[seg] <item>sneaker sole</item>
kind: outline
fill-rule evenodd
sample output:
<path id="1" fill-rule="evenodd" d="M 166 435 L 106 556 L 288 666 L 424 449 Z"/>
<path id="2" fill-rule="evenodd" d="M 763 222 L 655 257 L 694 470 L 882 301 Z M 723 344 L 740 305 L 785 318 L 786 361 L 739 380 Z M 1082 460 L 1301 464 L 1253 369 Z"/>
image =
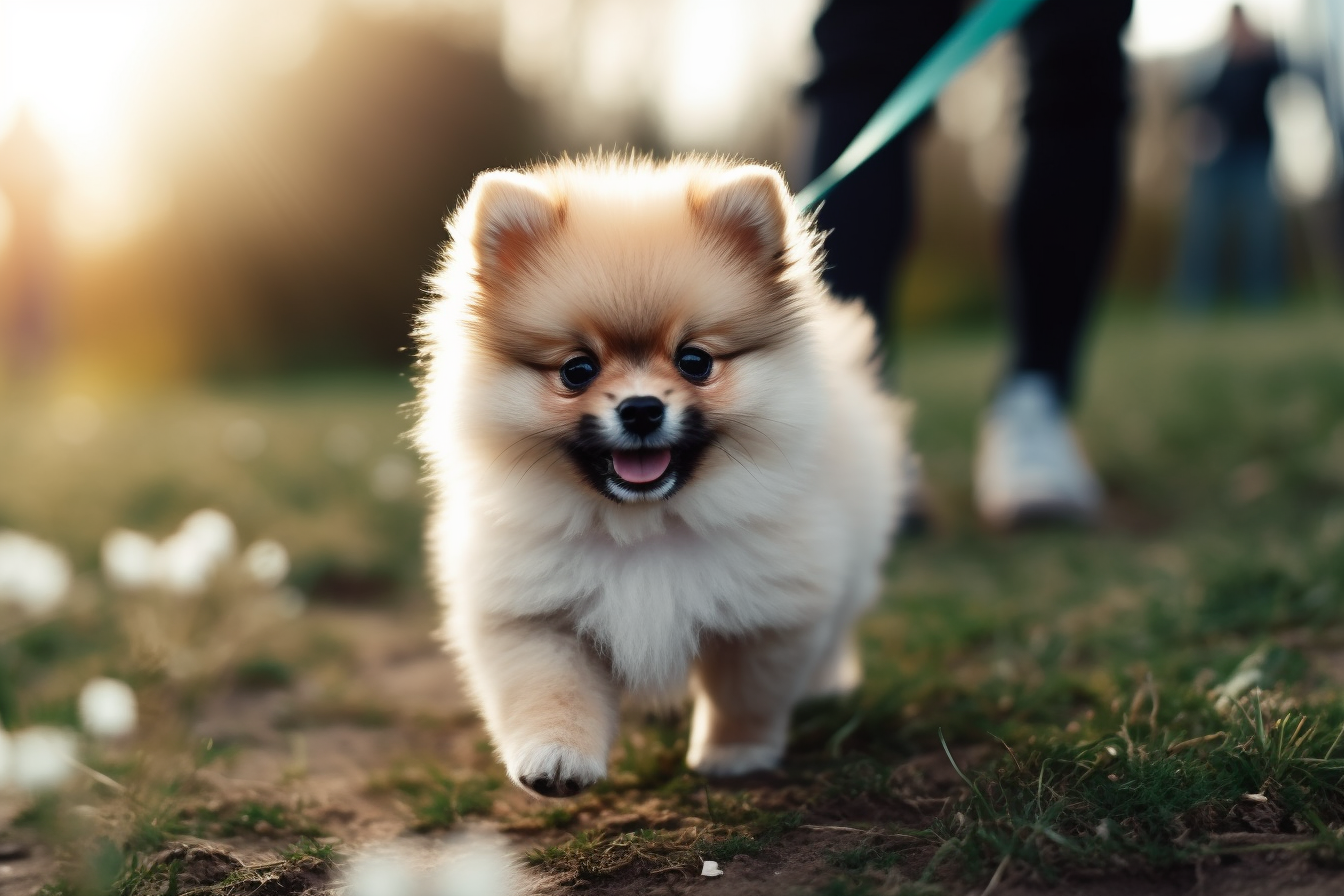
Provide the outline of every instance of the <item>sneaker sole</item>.
<path id="1" fill-rule="evenodd" d="M 1101 516 L 1097 509 L 1082 508 L 1075 504 L 1063 502 L 1043 502 L 1025 503 L 1002 511 L 981 510 L 981 516 L 992 528 L 1003 530 L 1016 530 L 1034 528 L 1048 528 L 1057 526 L 1088 527 L 1096 524 Z"/>

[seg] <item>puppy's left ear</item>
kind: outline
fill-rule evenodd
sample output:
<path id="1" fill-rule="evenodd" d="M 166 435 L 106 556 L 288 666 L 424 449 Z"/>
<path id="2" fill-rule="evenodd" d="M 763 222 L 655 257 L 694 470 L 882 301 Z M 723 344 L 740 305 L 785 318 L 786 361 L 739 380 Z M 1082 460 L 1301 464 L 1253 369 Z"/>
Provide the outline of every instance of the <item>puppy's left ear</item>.
<path id="1" fill-rule="evenodd" d="M 542 243 L 563 224 L 565 209 L 538 178 L 522 172 L 501 170 L 482 173 L 476 180 L 469 195 L 463 216 L 470 225 L 471 241 L 482 271 L 495 274 L 511 274 L 527 266 Z"/>
<path id="2" fill-rule="evenodd" d="M 769 262 L 778 256 L 786 246 L 788 229 L 792 214 L 792 200 L 784 181 L 774 169 L 761 165 L 742 165 L 725 172 L 712 180 L 695 184 L 690 189 L 688 198 L 692 214 L 703 227 L 728 241 L 734 251 L 753 260 Z"/>

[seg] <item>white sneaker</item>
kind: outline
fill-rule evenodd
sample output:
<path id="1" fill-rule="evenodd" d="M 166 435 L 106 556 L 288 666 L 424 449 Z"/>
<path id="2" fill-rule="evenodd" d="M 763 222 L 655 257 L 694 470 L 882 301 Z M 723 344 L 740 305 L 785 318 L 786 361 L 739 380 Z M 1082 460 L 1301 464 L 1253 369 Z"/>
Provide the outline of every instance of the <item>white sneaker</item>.
<path id="1" fill-rule="evenodd" d="M 1008 527 L 1040 522 L 1093 523 L 1101 511 L 1101 489 L 1046 378 L 1038 374 L 1018 374 L 1002 387 L 982 422 L 975 472 L 976 501 L 982 517 L 993 526 Z"/>

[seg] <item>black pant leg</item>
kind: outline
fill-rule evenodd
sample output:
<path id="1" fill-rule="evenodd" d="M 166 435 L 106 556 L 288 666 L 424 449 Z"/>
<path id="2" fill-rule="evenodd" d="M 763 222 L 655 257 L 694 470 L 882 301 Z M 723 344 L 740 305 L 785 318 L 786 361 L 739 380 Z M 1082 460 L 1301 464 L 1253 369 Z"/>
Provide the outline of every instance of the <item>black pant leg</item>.
<path id="1" fill-rule="evenodd" d="M 1007 269 L 1011 327 L 1014 341 L 1009 373 L 1044 373 L 1065 402 L 1073 397 L 1079 349 L 1113 239 L 1122 186 L 1122 129 L 1128 105 L 1127 63 L 1118 39 L 1131 11 L 1132 0 L 1047 0 L 1020 27 L 1030 87 L 1022 114 L 1026 151 L 1007 226 Z"/>
<path id="2" fill-rule="evenodd" d="M 804 94 L 818 106 L 818 132 L 812 162 L 812 176 L 826 169 L 844 150 L 896 86 L 956 20 L 961 4 L 952 0 L 831 0 L 813 30 L 821 59 L 821 70 Z M 913 128 L 908 129 L 864 163 L 830 193 L 818 213 L 819 226 L 830 233 L 826 240 L 827 282 L 839 297 L 862 299 L 877 321 L 880 335 L 886 337 L 893 268 L 908 248 L 912 232 L 914 196 L 910 159 Z"/>

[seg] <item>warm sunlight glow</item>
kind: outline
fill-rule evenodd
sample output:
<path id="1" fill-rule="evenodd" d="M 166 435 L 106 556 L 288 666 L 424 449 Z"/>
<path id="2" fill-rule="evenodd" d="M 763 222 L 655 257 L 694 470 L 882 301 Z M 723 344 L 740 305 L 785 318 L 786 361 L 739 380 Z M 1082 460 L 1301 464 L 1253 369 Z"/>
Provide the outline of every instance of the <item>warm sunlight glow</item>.
<path id="1" fill-rule="evenodd" d="M 152 74 L 147 65 L 153 48 L 182 5 L 169 0 L 123 0 L 113 3 L 96 0 L 0 0 L 0 135 L 8 132 L 19 114 L 26 111 L 56 155 L 64 185 L 61 219 L 71 237 L 83 243 L 110 242 L 136 226 L 161 201 L 136 163 L 137 100 Z"/>
<path id="2" fill-rule="evenodd" d="M 320 24 L 329 0 L 190 0 L 0 0 L 0 141 L 26 113 L 53 154 L 62 178 L 57 210 L 64 237 L 79 248 L 106 248 L 133 234 L 166 208 L 168 193 L 155 140 L 189 125 L 182 117 L 214 115 L 251 73 L 274 74 L 298 67 L 318 45 Z"/>

